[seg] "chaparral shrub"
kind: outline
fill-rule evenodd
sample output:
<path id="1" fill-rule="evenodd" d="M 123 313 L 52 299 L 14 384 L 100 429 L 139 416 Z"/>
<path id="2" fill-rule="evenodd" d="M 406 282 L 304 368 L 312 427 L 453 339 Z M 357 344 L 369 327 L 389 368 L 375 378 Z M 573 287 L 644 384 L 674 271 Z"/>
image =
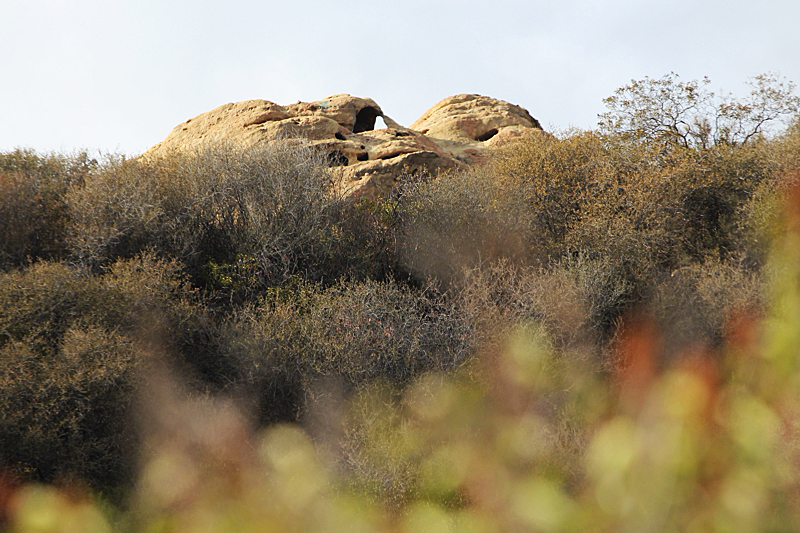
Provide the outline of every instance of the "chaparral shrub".
<path id="1" fill-rule="evenodd" d="M 320 275 L 317 269 L 334 212 L 340 200 L 332 196 L 323 156 L 301 142 L 286 142 L 273 145 L 242 149 L 224 145 L 209 146 L 194 153 L 173 154 L 163 158 L 112 161 L 88 180 L 83 187 L 73 189 L 67 199 L 73 214 L 71 241 L 76 256 L 85 264 L 100 265 L 119 257 L 131 257 L 147 249 L 184 262 L 196 283 L 203 282 L 203 267 L 209 263 L 233 264 L 241 257 L 252 258 L 258 267 L 253 273 L 261 286 L 279 285 L 295 274 Z"/>
<path id="2" fill-rule="evenodd" d="M 67 191 L 71 186 L 80 185 L 97 166 L 97 162 L 84 153 L 71 156 L 53 155 L 38 155 L 31 150 L 18 150 L 0 154 L 0 269 L 7 270 L 37 259 L 64 259 L 69 253 L 68 241 L 69 211 L 65 199 Z"/>
<path id="3" fill-rule="evenodd" d="M 145 256 L 113 263 L 102 276 L 62 263 L 39 262 L 26 269 L 0 275 L 0 443 L 0 465 L 25 479 L 45 481 L 77 479 L 105 489 L 114 489 L 129 481 L 136 464 L 135 429 L 131 424 L 130 410 L 137 398 L 142 372 L 152 354 L 174 354 L 173 366 L 189 369 L 202 366 L 207 334 L 204 311 L 185 282 L 181 282 L 179 266 Z"/>
<path id="4" fill-rule="evenodd" d="M 249 306 L 238 311 L 222 329 L 221 357 L 229 358 L 237 371 L 232 390 L 239 388 L 256 400 L 261 418 L 267 420 L 282 419 L 295 420 L 307 407 L 302 400 L 319 380 L 333 380 L 347 392 L 372 381 L 385 381 L 401 386 L 426 371 L 447 371 L 461 366 L 470 357 L 469 326 L 447 301 L 436 295 L 417 292 L 395 282 L 362 281 L 338 284 L 328 288 L 303 282 L 284 288 L 271 290 L 258 306 Z"/>
<path id="5" fill-rule="evenodd" d="M 398 207 L 401 229 L 400 258 L 406 268 L 420 278 L 438 279 L 446 283 L 459 280 L 465 270 L 506 258 L 518 259 L 526 257 L 533 229 L 524 196 L 520 195 L 520 184 L 514 178 L 491 180 L 478 169 L 463 172 L 445 173 L 439 176 L 421 180 L 406 189 Z"/>

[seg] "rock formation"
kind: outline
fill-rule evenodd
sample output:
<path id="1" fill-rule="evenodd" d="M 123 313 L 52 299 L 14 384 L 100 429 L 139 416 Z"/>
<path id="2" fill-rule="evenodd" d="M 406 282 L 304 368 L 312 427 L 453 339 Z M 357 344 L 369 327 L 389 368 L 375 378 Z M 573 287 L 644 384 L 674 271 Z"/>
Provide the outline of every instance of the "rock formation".
<path id="1" fill-rule="evenodd" d="M 210 143 L 224 142 L 247 146 L 301 137 L 326 152 L 336 183 L 344 194 L 380 195 L 389 193 L 400 175 L 424 170 L 433 173 L 484 161 L 489 148 L 530 130 L 541 130 L 541 126 L 524 108 L 499 100 L 477 95 L 458 95 L 445 99 L 426 112 L 411 128 L 405 128 L 389 118 L 373 100 L 342 94 L 314 102 L 304 102 L 283 106 L 264 100 L 254 100 L 227 104 L 189 120 L 175 128 L 166 139 L 149 150 L 144 157 L 156 157 L 176 151 L 191 151 Z M 376 131 L 375 124 L 378 117 L 382 118 L 387 127 Z"/>
<path id="2" fill-rule="evenodd" d="M 429 110 L 411 126 L 413 130 L 425 135 L 452 156 L 470 163 L 481 162 L 485 156 L 486 147 L 495 145 L 506 141 L 532 129 L 542 129 L 538 121 L 532 117 L 526 109 L 500 100 L 473 94 L 461 94 L 444 99 Z"/>

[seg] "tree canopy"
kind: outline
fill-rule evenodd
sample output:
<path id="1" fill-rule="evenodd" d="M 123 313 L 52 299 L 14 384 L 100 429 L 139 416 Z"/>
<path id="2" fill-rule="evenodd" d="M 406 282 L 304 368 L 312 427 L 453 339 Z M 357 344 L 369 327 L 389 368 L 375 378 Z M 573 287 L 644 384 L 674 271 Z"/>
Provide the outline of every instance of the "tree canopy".
<path id="1" fill-rule="evenodd" d="M 600 115 L 599 127 L 602 132 L 620 134 L 645 142 L 657 141 L 689 148 L 709 148 L 716 145 L 742 145 L 769 133 L 800 112 L 800 97 L 794 94 L 795 85 L 774 73 L 761 74 L 749 80 L 751 93 L 743 99 L 728 95 L 719 96 L 709 90 L 710 81 L 707 76 L 701 80 L 683 81 L 673 72 L 658 79 L 632 80 L 630 84 L 620 88 L 603 101 L 609 110 Z"/>

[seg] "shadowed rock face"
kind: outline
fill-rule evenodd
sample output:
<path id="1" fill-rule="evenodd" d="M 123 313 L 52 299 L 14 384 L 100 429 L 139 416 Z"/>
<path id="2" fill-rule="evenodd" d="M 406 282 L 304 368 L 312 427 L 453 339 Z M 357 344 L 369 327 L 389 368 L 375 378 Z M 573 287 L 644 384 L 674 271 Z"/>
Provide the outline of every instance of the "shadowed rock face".
<path id="1" fill-rule="evenodd" d="M 423 170 L 434 173 L 445 169 L 458 168 L 485 161 L 488 148 L 533 130 L 542 130 L 539 124 L 525 109 L 500 100 L 477 95 L 458 95 L 445 99 L 429 110 L 410 128 L 405 128 L 389 118 L 373 100 L 342 94 L 314 102 L 304 102 L 283 106 L 264 100 L 254 100 L 227 104 L 189 120 L 175 128 L 166 139 L 149 150 L 144 157 L 159 157 L 175 151 L 192 151 L 210 143 L 232 143 L 247 147 L 262 143 L 281 142 L 289 138 L 302 137 L 326 152 L 335 182 L 343 193 L 373 196 L 390 193 L 396 181 L 404 172 L 412 174 Z M 375 126 L 377 117 L 382 118 L 387 127 L 376 131 Z"/>

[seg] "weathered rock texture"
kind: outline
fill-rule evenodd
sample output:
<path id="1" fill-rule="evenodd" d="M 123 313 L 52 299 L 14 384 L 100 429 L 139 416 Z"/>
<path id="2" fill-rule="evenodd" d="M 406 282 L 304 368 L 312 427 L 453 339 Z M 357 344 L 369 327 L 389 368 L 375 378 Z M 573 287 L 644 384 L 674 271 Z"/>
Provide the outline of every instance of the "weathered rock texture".
<path id="1" fill-rule="evenodd" d="M 227 104 L 189 120 L 175 128 L 166 139 L 149 150 L 144 157 L 156 157 L 176 151 L 193 151 L 206 144 L 223 142 L 247 146 L 301 137 L 325 151 L 337 185 L 344 194 L 358 193 L 371 196 L 389 193 L 397 180 L 404 172 L 412 174 L 424 170 L 432 173 L 484 161 L 488 148 L 532 129 L 541 130 L 539 123 L 523 108 L 500 100 L 477 95 L 458 95 L 445 99 L 429 110 L 410 128 L 405 128 L 389 118 L 373 100 L 342 94 L 314 102 L 304 102 L 283 106 L 264 100 L 253 100 Z M 375 130 L 376 117 L 381 117 L 388 128 Z"/>
<path id="2" fill-rule="evenodd" d="M 463 94 L 446 98 L 430 109 L 410 127 L 414 130 L 425 135 L 452 156 L 469 163 L 482 162 L 487 148 L 506 141 L 532 129 L 542 129 L 538 121 L 532 117 L 526 109 L 500 100 L 473 94 Z"/>

